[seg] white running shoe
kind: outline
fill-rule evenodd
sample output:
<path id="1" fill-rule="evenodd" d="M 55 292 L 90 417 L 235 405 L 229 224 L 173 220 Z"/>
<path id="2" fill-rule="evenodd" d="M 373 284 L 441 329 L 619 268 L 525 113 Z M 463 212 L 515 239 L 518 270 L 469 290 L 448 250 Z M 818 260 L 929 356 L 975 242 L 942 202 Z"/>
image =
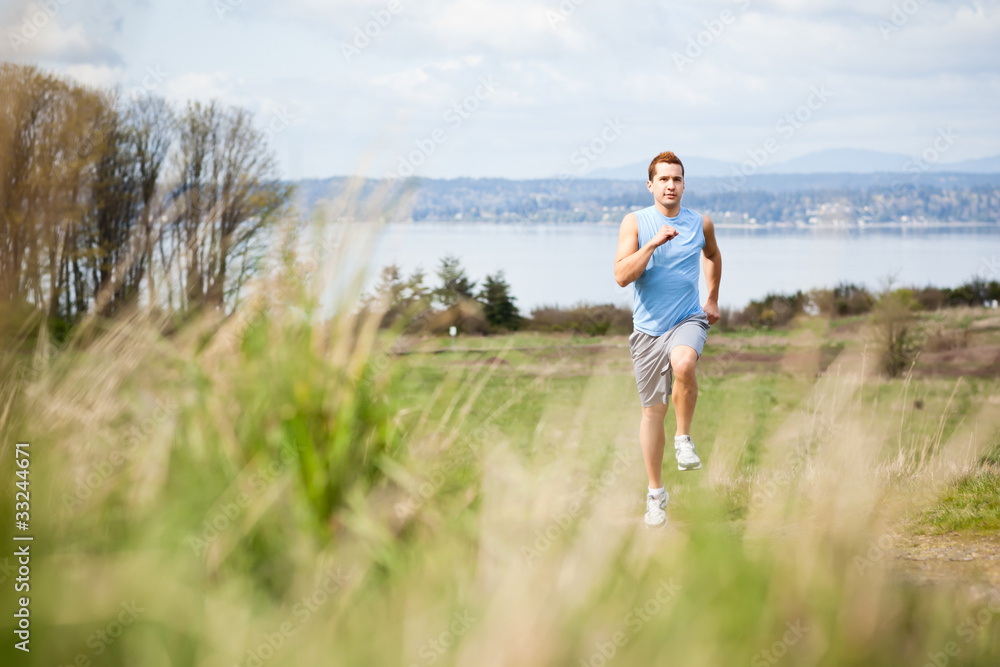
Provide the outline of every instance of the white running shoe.
<path id="1" fill-rule="evenodd" d="M 666 525 L 667 521 L 665 510 L 669 497 L 668 493 L 664 491 L 663 495 L 655 496 L 651 493 L 647 493 L 645 520 L 645 524 L 650 527 L 660 527 Z"/>
<path id="2" fill-rule="evenodd" d="M 679 471 L 696 470 L 701 469 L 702 465 L 700 460 L 695 451 L 693 443 L 690 436 L 679 436 L 675 441 L 675 455 L 677 462 Z"/>

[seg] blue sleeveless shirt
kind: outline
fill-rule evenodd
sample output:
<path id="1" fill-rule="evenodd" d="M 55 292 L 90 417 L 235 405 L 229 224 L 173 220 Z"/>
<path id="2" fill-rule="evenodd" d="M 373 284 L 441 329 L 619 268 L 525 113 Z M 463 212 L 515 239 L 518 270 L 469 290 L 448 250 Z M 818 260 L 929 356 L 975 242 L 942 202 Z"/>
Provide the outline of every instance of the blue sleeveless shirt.
<path id="1" fill-rule="evenodd" d="M 702 215 L 682 207 L 677 217 L 669 218 L 658 211 L 654 205 L 634 213 L 638 220 L 638 243 L 640 248 L 653 238 L 663 224 L 678 229 L 678 236 L 655 249 L 644 271 L 634 283 L 633 308 L 633 328 L 653 336 L 661 336 L 689 316 L 703 312 L 699 297 L 700 256 L 705 243 Z"/>

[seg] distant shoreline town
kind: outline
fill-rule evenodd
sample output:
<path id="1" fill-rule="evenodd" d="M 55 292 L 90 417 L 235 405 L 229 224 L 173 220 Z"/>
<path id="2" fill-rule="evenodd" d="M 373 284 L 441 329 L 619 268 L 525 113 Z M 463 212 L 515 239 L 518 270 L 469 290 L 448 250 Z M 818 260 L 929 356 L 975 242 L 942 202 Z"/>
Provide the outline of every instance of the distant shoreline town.
<path id="1" fill-rule="evenodd" d="M 824 231 L 866 231 L 897 230 L 904 231 L 964 229 L 1000 230 L 1000 222 L 922 222 L 910 221 L 904 222 L 866 223 L 850 225 L 818 224 L 795 222 L 740 223 L 722 222 L 713 219 L 717 229 L 769 231 L 769 230 Z M 488 220 L 450 219 L 452 220 L 423 219 L 392 221 L 398 223 L 420 225 L 484 225 L 511 226 L 516 223 Z M 531 220 L 521 224 L 528 226 L 546 226 L 555 225 L 576 226 L 580 225 L 617 228 L 621 220 L 581 221 Z M 337 220 L 363 223 L 371 221 L 342 217 Z"/>
<path id="2" fill-rule="evenodd" d="M 688 178 L 684 206 L 711 216 L 719 227 L 750 229 L 885 229 L 990 228 L 1000 223 L 1000 174 L 925 173 L 921 175 L 884 173 L 876 174 L 798 174 L 754 176 L 735 189 L 726 178 Z M 382 211 L 382 220 L 405 222 L 477 222 L 507 224 L 562 223 L 594 223 L 617 224 L 627 212 L 648 206 L 651 198 L 642 180 L 590 179 L 586 178 L 518 180 L 485 178 L 429 179 L 414 178 L 389 184 L 379 180 L 339 177 L 288 182 L 295 187 L 295 198 L 302 211 L 311 212 L 327 202 L 336 202 L 337 219 L 370 220 L 372 210 Z M 343 206 L 344 198 L 356 198 L 357 206 Z"/>

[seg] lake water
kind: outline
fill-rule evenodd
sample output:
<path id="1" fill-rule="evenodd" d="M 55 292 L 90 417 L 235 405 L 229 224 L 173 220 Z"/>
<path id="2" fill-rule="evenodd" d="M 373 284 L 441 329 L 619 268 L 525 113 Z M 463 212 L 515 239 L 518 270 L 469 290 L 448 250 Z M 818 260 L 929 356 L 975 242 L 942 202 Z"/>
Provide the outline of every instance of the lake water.
<path id="1" fill-rule="evenodd" d="M 1000 281 L 1000 225 L 954 229 L 898 229 L 873 231 L 717 229 L 717 236 L 723 259 L 720 305 L 739 308 L 769 292 L 790 292 L 851 282 L 878 290 L 889 275 L 901 286 L 958 286 L 977 275 Z M 614 303 L 631 307 L 632 287 L 620 288 L 613 279 L 613 262 L 617 244 L 618 225 L 573 224 L 500 225 L 476 223 L 402 223 L 385 225 L 371 244 L 374 251 L 367 283 L 370 287 L 381 266 L 397 262 L 407 274 L 421 266 L 427 274 L 425 282 L 431 285 L 438 283 L 434 271 L 443 255 L 457 254 L 470 278 L 480 283 L 485 276 L 502 269 L 523 314 L 540 305 L 570 306 L 579 302 Z M 702 299 L 706 289 L 702 278 Z"/>

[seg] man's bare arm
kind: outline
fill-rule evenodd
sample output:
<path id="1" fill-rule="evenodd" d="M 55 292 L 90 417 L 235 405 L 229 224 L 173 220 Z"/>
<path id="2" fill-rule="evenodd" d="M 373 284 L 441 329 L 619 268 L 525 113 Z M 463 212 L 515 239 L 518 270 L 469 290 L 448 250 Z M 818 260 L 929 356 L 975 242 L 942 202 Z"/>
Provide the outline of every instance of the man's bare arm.
<path id="1" fill-rule="evenodd" d="M 707 216 L 703 216 L 703 224 L 705 243 L 703 250 L 704 259 L 703 268 L 708 289 L 708 296 L 703 308 L 711 325 L 717 322 L 720 316 L 718 302 L 722 270 L 722 257 L 716 239 L 713 221 Z"/>
<path id="2" fill-rule="evenodd" d="M 615 260 L 614 272 L 616 281 L 619 286 L 624 287 L 638 279 L 644 271 L 655 249 L 664 243 L 677 236 L 677 230 L 667 225 L 663 225 L 654 237 L 641 248 L 638 244 L 638 220 L 634 213 L 626 215 L 620 227 L 619 242 Z"/>

